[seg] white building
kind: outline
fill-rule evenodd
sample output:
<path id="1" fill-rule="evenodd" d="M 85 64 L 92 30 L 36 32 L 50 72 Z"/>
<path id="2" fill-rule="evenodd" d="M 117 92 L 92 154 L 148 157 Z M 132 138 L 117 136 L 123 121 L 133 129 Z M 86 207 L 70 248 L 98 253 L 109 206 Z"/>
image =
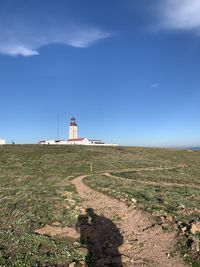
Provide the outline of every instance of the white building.
<path id="1" fill-rule="evenodd" d="M 90 142 L 88 138 L 77 138 L 75 139 L 68 139 L 68 144 L 73 145 L 90 145 Z"/>
<path id="2" fill-rule="evenodd" d="M 117 144 L 108 144 L 101 140 L 93 140 L 86 138 L 79 138 L 78 135 L 78 127 L 76 121 L 77 120 L 73 117 L 72 117 L 70 122 L 69 129 L 69 139 L 67 140 L 44 140 L 39 142 L 39 144 L 44 145 L 80 145 L 105 146 L 117 146 Z"/>
<path id="3" fill-rule="evenodd" d="M 45 145 L 67 145 L 68 143 L 68 141 L 66 140 L 43 140 L 38 142 L 40 143 L 38 144 Z"/>
<path id="4" fill-rule="evenodd" d="M 5 145 L 6 144 L 5 140 L 0 138 L 0 145 Z"/>

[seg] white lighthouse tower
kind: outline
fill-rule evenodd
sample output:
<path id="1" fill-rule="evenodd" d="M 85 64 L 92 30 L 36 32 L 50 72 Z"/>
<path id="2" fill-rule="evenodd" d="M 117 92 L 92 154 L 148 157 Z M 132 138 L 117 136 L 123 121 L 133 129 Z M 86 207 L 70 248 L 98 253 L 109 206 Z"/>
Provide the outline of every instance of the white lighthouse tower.
<path id="1" fill-rule="evenodd" d="M 78 129 L 76 121 L 77 120 L 73 117 L 72 116 L 69 128 L 69 140 L 79 139 L 78 138 Z"/>

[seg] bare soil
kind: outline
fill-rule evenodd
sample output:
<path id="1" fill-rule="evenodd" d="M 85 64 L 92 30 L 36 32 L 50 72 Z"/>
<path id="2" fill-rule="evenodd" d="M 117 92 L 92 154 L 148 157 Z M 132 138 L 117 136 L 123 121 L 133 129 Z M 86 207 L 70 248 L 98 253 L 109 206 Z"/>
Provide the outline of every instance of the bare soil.
<path id="1" fill-rule="evenodd" d="M 90 188 L 83 183 L 83 179 L 87 176 L 79 176 L 71 182 L 76 186 L 79 195 L 83 200 L 82 207 L 86 209 L 86 215 L 80 218 L 77 228 L 79 230 L 82 240 L 87 240 L 88 248 L 89 252 L 93 254 L 96 258 L 93 265 L 98 267 L 105 266 L 128 266 L 126 267 L 136 266 L 179 267 L 187 266 L 176 252 L 174 254 L 174 250 L 176 243 L 176 234 L 173 232 L 165 232 L 160 225 L 156 224 L 152 216 L 147 212 L 137 209 L 133 204 L 131 207 L 127 207 L 124 203 L 100 193 Z M 87 219 L 87 223 L 80 223 L 86 219 Z"/>
<path id="2" fill-rule="evenodd" d="M 64 237 L 79 238 L 79 234 L 77 232 L 74 228 L 67 227 L 63 227 L 57 226 L 55 224 L 51 225 L 45 225 L 43 228 L 37 229 L 33 232 L 40 235 L 45 235 L 53 237 L 56 236 L 60 237 Z"/>

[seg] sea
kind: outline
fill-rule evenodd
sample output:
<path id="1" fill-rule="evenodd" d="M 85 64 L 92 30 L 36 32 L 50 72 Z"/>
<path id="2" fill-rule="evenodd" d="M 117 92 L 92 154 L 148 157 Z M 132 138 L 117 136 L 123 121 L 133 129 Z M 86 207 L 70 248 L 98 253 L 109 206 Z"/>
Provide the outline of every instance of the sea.
<path id="1" fill-rule="evenodd" d="M 190 147 L 189 149 L 197 151 L 198 150 L 200 150 L 200 147 Z"/>

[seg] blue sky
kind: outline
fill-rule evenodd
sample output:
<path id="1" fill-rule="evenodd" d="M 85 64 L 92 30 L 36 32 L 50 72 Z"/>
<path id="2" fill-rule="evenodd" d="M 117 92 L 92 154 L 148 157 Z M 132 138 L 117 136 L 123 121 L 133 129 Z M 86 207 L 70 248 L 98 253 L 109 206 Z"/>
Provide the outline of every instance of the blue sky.
<path id="1" fill-rule="evenodd" d="M 56 121 L 59 114 L 60 128 L 60 138 L 64 139 L 68 138 L 68 128 L 69 120 L 72 115 L 76 117 L 79 127 L 79 135 L 83 137 L 100 138 L 104 140 L 126 145 L 165 146 L 196 146 L 200 144 L 200 110 L 199 106 L 200 92 L 200 0 L 142 0 L 138 1 L 122 0 L 0 0 L 0 94 L 1 98 L 0 109 L 0 136 L 4 138 L 9 142 L 13 140 L 17 143 L 35 143 L 42 139 L 56 138 Z"/>

